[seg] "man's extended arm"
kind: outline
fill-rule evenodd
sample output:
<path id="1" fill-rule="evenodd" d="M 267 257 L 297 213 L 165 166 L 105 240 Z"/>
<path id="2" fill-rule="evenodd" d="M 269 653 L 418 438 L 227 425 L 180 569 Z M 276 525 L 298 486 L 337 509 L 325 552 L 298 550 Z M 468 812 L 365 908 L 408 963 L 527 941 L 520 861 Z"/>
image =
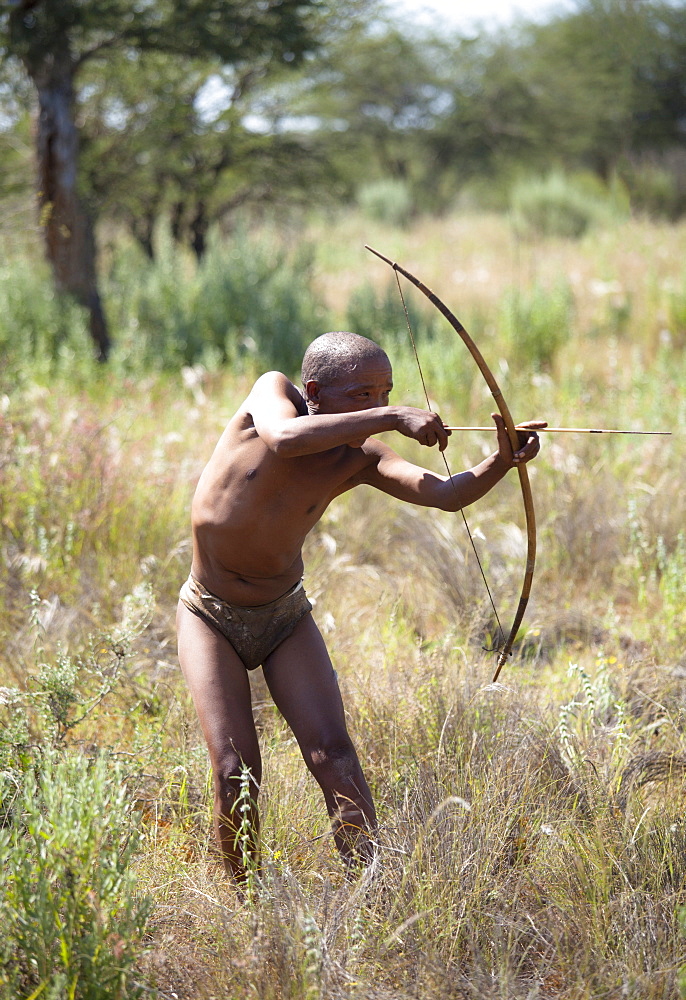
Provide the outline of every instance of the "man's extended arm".
<path id="1" fill-rule="evenodd" d="M 419 505 L 451 511 L 456 511 L 469 505 L 480 499 L 494 487 L 516 464 L 528 462 L 538 454 L 540 445 L 535 430 L 546 426 L 544 421 L 531 422 L 530 431 L 520 432 L 520 450 L 513 454 L 502 418 L 498 413 L 492 416 L 497 426 L 499 450 L 471 469 L 448 477 L 430 471 L 408 462 L 378 440 L 365 444 L 365 451 L 373 452 L 377 460 L 364 471 L 364 477 L 359 480 L 401 500 Z"/>

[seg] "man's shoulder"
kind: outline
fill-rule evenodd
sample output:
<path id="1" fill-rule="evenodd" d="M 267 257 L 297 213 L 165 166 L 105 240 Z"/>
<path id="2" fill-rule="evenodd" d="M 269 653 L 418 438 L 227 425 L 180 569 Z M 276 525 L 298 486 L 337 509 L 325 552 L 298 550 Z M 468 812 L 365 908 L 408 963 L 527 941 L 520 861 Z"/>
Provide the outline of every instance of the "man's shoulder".
<path id="1" fill-rule="evenodd" d="M 269 371 L 260 376 L 256 381 L 238 412 L 253 416 L 257 414 L 285 416 L 302 416 L 307 414 L 307 407 L 303 394 L 286 375 L 278 371 Z"/>
<path id="2" fill-rule="evenodd" d="M 258 398 L 271 397 L 280 395 L 294 402 L 302 403 L 303 399 L 302 393 L 286 375 L 274 369 L 263 374 L 256 380 L 248 397 Z"/>
<path id="3" fill-rule="evenodd" d="M 275 370 L 271 370 L 259 376 L 253 385 L 252 392 L 266 391 L 277 388 L 285 390 L 293 390 L 298 394 L 298 390 L 291 380 L 283 373 Z"/>

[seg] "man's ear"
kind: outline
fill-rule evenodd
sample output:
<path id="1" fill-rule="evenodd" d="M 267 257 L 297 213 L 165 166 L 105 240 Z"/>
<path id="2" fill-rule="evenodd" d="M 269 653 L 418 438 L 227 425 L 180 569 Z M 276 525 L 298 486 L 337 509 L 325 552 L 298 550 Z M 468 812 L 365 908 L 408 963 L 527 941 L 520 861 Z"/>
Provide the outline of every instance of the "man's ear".
<path id="1" fill-rule="evenodd" d="M 306 399 L 308 404 L 315 408 L 318 407 L 320 400 L 320 387 L 317 380 L 311 379 L 306 382 L 305 387 Z"/>

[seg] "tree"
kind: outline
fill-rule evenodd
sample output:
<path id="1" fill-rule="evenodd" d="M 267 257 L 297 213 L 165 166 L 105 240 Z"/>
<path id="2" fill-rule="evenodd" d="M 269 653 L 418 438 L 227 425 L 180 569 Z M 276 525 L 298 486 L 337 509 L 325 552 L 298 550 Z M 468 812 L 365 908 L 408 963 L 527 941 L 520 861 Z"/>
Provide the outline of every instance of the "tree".
<path id="1" fill-rule="evenodd" d="M 240 207 L 279 203 L 281 207 L 298 199 L 312 199 L 314 189 L 322 191 L 331 169 L 306 136 L 283 132 L 264 113 L 262 102 L 271 87 L 278 85 L 286 71 L 274 70 L 267 59 L 253 61 L 248 68 L 224 67 L 219 74 L 215 66 L 199 60 L 187 61 L 183 73 L 179 73 L 178 61 L 165 53 L 134 53 L 120 56 L 90 72 L 87 67 L 81 79 L 82 178 L 102 216 L 124 223 L 150 258 L 154 255 L 153 229 L 161 217 L 168 219 L 175 240 L 188 244 L 200 260 L 205 251 L 209 227 L 215 223 L 230 224 L 231 217 Z"/>
<path id="2" fill-rule="evenodd" d="M 541 24 L 521 22 L 506 32 L 456 41 L 441 70 L 445 89 L 450 95 L 450 108 L 427 140 L 441 169 L 462 180 L 475 176 L 495 176 L 522 167 L 543 171 L 562 165 L 570 169 L 589 169 L 607 180 L 624 160 L 647 150 L 664 150 L 684 145 L 686 112 L 686 8 L 659 0 L 582 0 L 574 11 L 562 13 Z"/>
<path id="3" fill-rule="evenodd" d="M 0 55 L 19 60 L 36 90 L 38 105 L 36 136 L 37 190 L 46 251 L 58 289 L 70 293 L 89 310 L 91 334 L 100 360 L 106 360 L 110 347 L 110 338 L 98 290 L 93 219 L 94 205 L 84 198 L 79 176 L 80 136 L 77 120 L 76 83 L 86 64 L 121 53 L 132 58 L 143 52 L 167 53 L 182 61 L 209 60 L 220 66 L 249 67 L 252 61 L 265 59 L 295 66 L 314 41 L 310 27 L 319 6 L 317 0 L 102 0 L 8 0 L 0 11 Z"/>
<path id="4" fill-rule="evenodd" d="M 341 180 L 347 182 L 349 193 L 365 182 L 389 178 L 412 185 L 423 173 L 422 160 L 426 136 L 439 120 L 444 100 L 432 63 L 434 52 L 432 40 L 424 36 L 412 36 L 380 12 L 374 18 L 358 19 L 333 38 L 317 58 L 306 66 L 304 80 L 291 84 L 291 91 L 286 97 L 289 107 L 312 127 L 319 147 L 336 160 Z"/>

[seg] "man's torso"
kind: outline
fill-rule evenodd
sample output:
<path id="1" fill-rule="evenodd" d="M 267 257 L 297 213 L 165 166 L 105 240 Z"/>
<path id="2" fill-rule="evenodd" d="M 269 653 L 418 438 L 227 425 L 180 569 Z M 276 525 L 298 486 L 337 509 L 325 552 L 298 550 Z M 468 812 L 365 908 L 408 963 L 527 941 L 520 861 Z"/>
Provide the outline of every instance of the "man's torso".
<path id="1" fill-rule="evenodd" d="M 210 590 L 227 601 L 244 606 L 253 606 L 276 599 L 301 578 L 303 571 L 301 549 L 305 537 L 334 498 L 354 486 L 376 458 L 367 450 L 342 446 L 316 454 L 286 458 L 280 457 L 269 449 L 257 434 L 249 410 L 244 404 L 228 425 L 200 479 L 193 502 L 192 517 L 194 547 L 193 574 Z"/>

